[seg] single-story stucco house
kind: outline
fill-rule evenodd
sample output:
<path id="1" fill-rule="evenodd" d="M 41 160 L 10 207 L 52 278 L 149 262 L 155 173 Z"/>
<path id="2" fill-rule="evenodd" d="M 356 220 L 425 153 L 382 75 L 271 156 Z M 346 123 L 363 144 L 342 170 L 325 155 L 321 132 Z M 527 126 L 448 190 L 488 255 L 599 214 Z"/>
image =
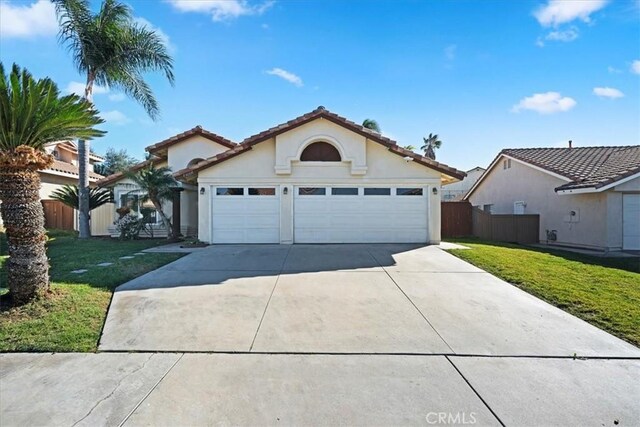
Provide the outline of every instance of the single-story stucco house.
<path id="1" fill-rule="evenodd" d="M 540 214 L 540 241 L 544 243 L 586 248 L 603 251 L 640 250 L 640 144 L 635 146 L 560 148 L 526 148 L 502 150 L 465 197 L 472 205 L 494 214 Z"/>
<path id="2" fill-rule="evenodd" d="M 206 243 L 363 243 L 396 242 L 438 243 L 440 239 L 440 196 L 442 184 L 464 179 L 465 173 L 402 148 L 394 141 L 329 111 L 322 106 L 311 112 L 247 138 L 239 144 L 197 127 L 146 148 L 151 158 L 132 169 L 139 169 L 150 163 L 160 166 L 168 165 L 181 184 L 182 190 L 174 201 L 180 205 L 178 210 L 168 201 L 162 208 L 170 216 L 180 215 L 181 234 L 196 236 Z M 117 206 L 137 206 L 135 186 L 121 173 L 100 180 L 99 185 L 113 187 Z"/>

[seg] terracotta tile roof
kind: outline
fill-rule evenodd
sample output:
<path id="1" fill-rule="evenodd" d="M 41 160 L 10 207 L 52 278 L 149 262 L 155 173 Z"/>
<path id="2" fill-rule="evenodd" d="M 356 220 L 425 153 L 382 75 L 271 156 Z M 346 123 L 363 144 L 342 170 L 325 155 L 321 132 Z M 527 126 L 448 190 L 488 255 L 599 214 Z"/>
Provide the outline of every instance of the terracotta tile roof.
<path id="1" fill-rule="evenodd" d="M 254 145 L 296 128 L 319 118 L 323 118 L 348 129 L 369 139 L 385 146 L 393 153 L 405 157 L 410 157 L 418 163 L 455 178 L 462 179 L 467 175 L 463 172 L 398 146 L 396 142 L 380 134 L 334 113 L 321 106 L 308 113 L 247 138 L 230 151 L 217 155 L 186 169 L 181 170 L 175 173 L 175 177 L 189 175 L 236 156 L 249 149 Z M 224 156 L 227 152 L 230 155 Z"/>
<path id="2" fill-rule="evenodd" d="M 568 178 L 572 181 L 557 187 L 555 191 L 584 188 L 599 188 L 640 172 L 640 145 L 633 146 L 593 147 L 559 148 L 538 148 L 508 149 L 502 150 L 500 154 L 504 154 Z"/>
<path id="3" fill-rule="evenodd" d="M 145 148 L 145 150 L 150 153 L 154 153 L 160 150 L 165 149 L 184 140 L 196 135 L 199 135 L 217 143 L 231 149 L 237 145 L 235 143 L 223 137 L 212 132 L 207 131 L 198 125 L 198 126 L 152 145 Z"/>
<path id="4" fill-rule="evenodd" d="M 117 172 L 99 180 L 96 184 L 101 187 L 108 186 L 121 179 L 125 176 L 125 172 Z M 146 160 L 135 165 L 130 168 L 127 172 L 133 172 L 141 169 L 151 164 L 155 165 L 159 163 L 165 161 L 162 159 L 154 158 L 150 160 Z"/>
<path id="5" fill-rule="evenodd" d="M 79 168 L 72 164 L 58 160 L 54 160 L 53 164 L 48 168 L 40 172 L 47 173 L 47 171 L 51 171 L 60 172 L 77 176 L 79 176 Z M 103 176 L 93 172 L 89 172 L 89 179 L 96 180 L 103 178 Z"/>

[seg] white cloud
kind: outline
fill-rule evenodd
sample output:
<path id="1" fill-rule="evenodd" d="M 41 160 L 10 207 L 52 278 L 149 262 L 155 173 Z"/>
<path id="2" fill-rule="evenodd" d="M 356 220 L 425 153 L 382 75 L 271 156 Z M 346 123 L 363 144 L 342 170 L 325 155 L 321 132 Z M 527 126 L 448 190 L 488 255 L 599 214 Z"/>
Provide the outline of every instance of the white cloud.
<path id="1" fill-rule="evenodd" d="M 122 101 L 127 97 L 122 93 L 113 93 L 108 96 L 108 99 L 114 102 L 118 102 Z"/>
<path id="2" fill-rule="evenodd" d="M 590 22 L 590 15 L 595 12 L 601 9 L 607 4 L 608 0 L 549 0 L 547 4 L 540 7 L 533 13 L 540 24 L 544 26 L 556 26 L 560 24 L 567 23 L 579 19 L 585 22 Z"/>
<path id="3" fill-rule="evenodd" d="M 158 27 L 155 26 L 150 22 L 144 18 L 140 17 L 134 18 L 134 22 L 143 27 L 145 27 L 149 30 L 155 32 L 158 36 L 169 52 L 176 52 L 176 47 L 172 44 L 168 35 Z"/>
<path id="4" fill-rule="evenodd" d="M 597 87 L 593 89 L 593 93 L 598 96 L 600 97 L 604 97 L 614 99 L 624 97 L 624 94 L 619 90 L 614 88 L 606 87 Z"/>
<path id="5" fill-rule="evenodd" d="M 530 110 L 535 111 L 541 114 L 549 114 L 567 111 L 573 108 L 577 103 L 575 100 L 569 97 L 562 97 L 560 93 L 556 92 L 548 92 L 544 93 L 540 93 L 524 98 L 517 104 L 512 107 L 511 112 L 519 112 L 522 110 Z"/>
<path id="6" fill-rule="evenodd" d="M 252 5 L 246 0 L 167 0 L 174 8 L 182 12 L 190 12 L 203 13 L 211 15 L 214 21 L 223 21 L 249 15 L 260 15 L 267 11 L 275 2 L 270 0 L 258 5 Z"/>
<path id="7" fill-rule="evenodd" d="M 39 0 L 28 5 L 24 5 L 24 1 L 21 5 L 0 1 L 0 36 L 9 38 L 10 37 L 26 38 L 38 36 L 51 36 L 56 34 L 58 30 L 58 24 L 54 5 L 48 0 Z"/>
<path id="8" fill-rule="evenodd" d="M 75 81 L 71 81 L 66 87 L 65 92 L 70 94 L 72 93 L 76 94 L 80 96 L 84 96 L 85 86 L 87 86 L 83 83 Z M 109 89 L 105 87 L 94 85 L 93 88 L 93 95 L 105 94 L 109 92 Z"/>
<path id="9" fill-rule="evenodd" d="M 107 124 L 120 125 L 128 124 L 131 120 L 126 115 L 121 112 L 117 110 L 114 110 L 100 113 L 100 117 L 105 120 Z"/>
<path id="10" fill-rule="evenodd" d="M 456 55 L 457 45 L 453 44 L 448 46 L 444 49 L 445 58 L 449 61 L 453 61 L 454 60 Z"/>
<path id="11" fill-rule="evenodd" d="M 609 73 L 614 74 L 618 74 L 622 73 L 622 70 L 616 68 L 611 66 L 610 66 L 607 68 Z"/>
<path id="12" fill-rule="evenodd" d="M 546 40 L 552 41 L 556 41 L 569 42 L 574 40 L 578 38 L 579 33 L 577 27 L 573 26 L 566 30 L 562 30 L 552 31 L 548 33 L 545 37 Z"/>
<path id="13" fill-rule="evenodd" d="M 640 60 L 634 60 L 631 65 L 631 72 L 635 74 L 640 74 Z"/>
<path id="14" fill-rule="evenodd" d="M 280 68 L 274 68 L 266 72 L 267 74 L 276 76 L 281 78 L 295 85 L 295 86 L 302 87 L 303 83 L 301 78 L 295 74 Z"/>

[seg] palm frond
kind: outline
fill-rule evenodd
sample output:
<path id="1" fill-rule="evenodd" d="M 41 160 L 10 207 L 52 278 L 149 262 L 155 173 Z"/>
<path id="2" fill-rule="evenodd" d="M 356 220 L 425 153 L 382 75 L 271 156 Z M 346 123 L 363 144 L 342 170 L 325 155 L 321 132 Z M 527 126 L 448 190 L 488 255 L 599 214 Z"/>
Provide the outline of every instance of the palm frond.
<path id="1" fill-rule="evenodd" d="M 104 121 L 98 117 L 98 112 L 87 102 L 75 94 L 60 97 L 59 90 L 53 81 L 47 78 L 37 80 L 25 69 L 21 69 L 14 63 L 10 75 L 6 75 L 4 67 L 0 62 L 0 150 L 12 150 L 21 145 L 25 145 L 41 151 L 45 144 L 56 140 L 77 138 L 90 139 L 104 135 L 105 132 L 94 128 Z"/>
<path id="2" fill-rule="evenodd" d="M 79 209 L 79 194 L 78 187 L 74 185 L 65 185 L 51 193 L 51 198 L 57 200 L 74 209 Z M 107 203 L 113 202 L 113 194 L 111 189 L 94 187 L 89 189 L 89 209 L 92 210 L 97 208 Z"/>

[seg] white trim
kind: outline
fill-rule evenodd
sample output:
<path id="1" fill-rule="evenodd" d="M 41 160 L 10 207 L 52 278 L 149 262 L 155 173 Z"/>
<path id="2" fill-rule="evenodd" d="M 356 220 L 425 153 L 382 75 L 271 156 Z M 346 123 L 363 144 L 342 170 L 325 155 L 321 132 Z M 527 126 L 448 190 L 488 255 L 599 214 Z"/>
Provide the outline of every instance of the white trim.
<path id="1" fill-rule="evenodd" d="M 604 186 L 599 188 L 595 188 L 594 186 L 574 189 L 569 189 L 556 191 L 557 194 L 562 195 L 573 194 L 596 193 L 602 192 L 619 185 L 634 179 L 640 177 L 640 172 L 635 174 L 613 182 Z"/>
<path id="2" fill-rule="evenodd" d="M 79 179 L 79 175 L 77 174 L 62 172 L 49 169 L 45 169 L 43 170 L 39 170 L 38 172 L 40 173 L 52 175 L 57 176 L 67 177 L 68 178 Z M 89 177 L 89 181 L 92 182 L 97 182 L 100 178 L 98 179 Z"/>
<path id="3" fill-rule="evenodd" d="M 545 169 L 531 164 L 527 162 L 520 160 L 506 154 L 502 154 L 497 157 L 493 161 L 480 177 L 469 190 L 461 200 L 467 200 L 470 196 L 480 184 L 489 174 L 498 163 L 504 158 L 511 159 L 519 163 L 550 175 L 567 182 L 571 182 L 571 179 L 568 178 Z"/>

